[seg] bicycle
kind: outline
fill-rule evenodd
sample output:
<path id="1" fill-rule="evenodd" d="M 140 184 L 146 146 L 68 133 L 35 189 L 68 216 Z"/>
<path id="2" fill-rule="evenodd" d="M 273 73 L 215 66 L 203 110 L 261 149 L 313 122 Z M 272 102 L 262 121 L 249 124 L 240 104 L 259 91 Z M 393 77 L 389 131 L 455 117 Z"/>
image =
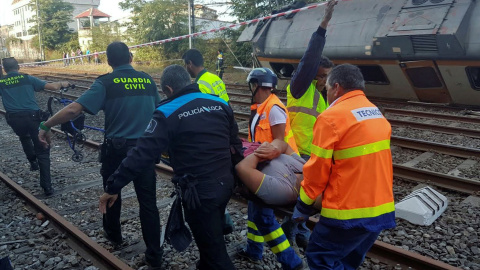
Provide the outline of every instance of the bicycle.
<path id="1" fill-rule="evenodd" d="M 82 148 L 86 140 L 86 136 L 82 132 L 83 129 L 88 129 L 102 132 L 105 133 L 104 129 L 94 127 L 90 126 L 84 124 L 85 119 L 85 115 L 82 111 L 82 113 L 74 119 L 62 124 L 61 125 L 61 129 L 64 133 L 68 142 L 69 146 L 74 152 L 71 158 L 74 162 L 79 162 L 83 160 L 83 155 L 80 150 L 75 149 L 77 148 Z M 50 96 L 47 103 L 47 109 L 51 117 L 52 116 L 64 107 L 73 102 L 74 101 L 64 97 L 64 92 L 67 92 L 69 88 L 74 89 L 76 85 L 72 84 L 67 87 L 62 87 L 59 91 L 61 97 Z"/>

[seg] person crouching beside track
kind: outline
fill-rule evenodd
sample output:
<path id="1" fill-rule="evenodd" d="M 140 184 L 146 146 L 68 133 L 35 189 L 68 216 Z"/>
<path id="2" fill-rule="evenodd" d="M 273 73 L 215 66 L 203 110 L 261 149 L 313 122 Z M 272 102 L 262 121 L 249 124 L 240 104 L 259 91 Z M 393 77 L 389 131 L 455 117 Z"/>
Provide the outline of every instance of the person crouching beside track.
<path id="1" fill-rule="evenodd" d="M 288 112 L 283 104 L 280 100 L 272 91 L 276 88 L 277 78 L 273 71 L 267 68 L 255 68 L 249 74 L 247 79 L 252 95 L 251 118 L 249 122 L 249 141 L 262 143 L 267 142 L 272 143 L 276 138 L 280 141 L 285 141 L 291 148 L 293 152 L 298 153 L 298 152 L 290 126 L 290 122 L 288 116 Z M 263 243 L 266 241 L 281 263 L 284 269 L 302 269 L 302 262 L 290 245 L 282 229 L 276 220 L 272 208 L 249 200 L 248 205 L 248 224 L 247 245 L 246 249 L 238 249 L 238 255 L 256 261 L 261 260 L 263 256 Z"/>
<path id="2" fill-rule="evenodd" d="M 312 205 L 317 197 L 323 193 L 321 216 L 313 231 L 308 244 L 306 255 L 310 269 L 357 269 L 382 230 L 395 227 L 395 214 L 393 192 L 393 171 L 390 147 L 391 127 L 378 108 L 369 101 L 364 95 L 365 83 L 359 67 L 348 64 L 343 64 L 333 68 L 327 78 L 327 97 L 330 107 L 318 116 L 313 132 L 312 154 L 310 159 L 303 168 L 304 179 L 301 184 L 300 194 L 292 216 L 292 220 L 300 222 L 307 220 L 312 213 Z"/>
<path id="3" fill-rule="evenodd" d="M 25 74 L 19 73 L 19 66 L 17 61 L 14 57 L 2 59 L 2 64 L 7 75 L 0 79 L 0 93 L 6 113 L 6 119 L 8 124 L 13 130 L 19 138 L 24 152 L 30 164 L 30 170 L 40 170 L 40 185 L 43 189 L 46 196 L 51 196 L 54 192 L 51 182 L 50 167 L 50 148 L 44 148 L 38 138 L 38 127 L 40 122 L 48 118 L 48 113 L 41 111 L 36 101 L 34 92 L 40 91 L 44 89 L 53 90 L 58 90 L 63 87 L 68 87 L 69 83 L 65 81 L 53 83 L 48 83 L 35 77 Z"/>
<path id="4" fill-rule="evenodd" d="M 73 119 L 83 111 L 93 114 L 103 110 L 105 114 L 105 140 L 102 146 L 101 171 L 104 190 L 107 186 L 107 180 L 126 156 L 128 151 L 135 146 L 138 138 L 142 135 L 150 120 L 152 114 L 160 100 L 158 89 L 154 81 L 148 74 L 134 70 L 130 64 L 132 59 L 128 47 L 124 43 L 114 42 L 107 46 L 106 52 L 109 65 L 113 68 L 113 72 L 98 77 L 87 91 L 74 102 L 64 108 L 47 121 L 40 125 L 41 130 L 38 136 L 45 145 L 50 144 L 50 128 Z M 146 263 L 153 267 L 161 267 L 163 251 L 160 245 L 160 222 L 158 209 L 156 205 L 156 174 L 154 168 L 156 162 L 152 161 L 145 165 L 142 173 L 128 179 L 128 183 L 133 180 L 135 190 L 140 207 L 140 218 L 143 238 L 147 247 L 145 257 Z M 120 190 L 117 190 L 118 198 L 115 203 L 104 213 L 103 220 L 104 236 L 117 247 L 123 243 L 120 221 L 121 205 L 121 197 Z M 134 86 L 135 84 L 137 90 L 131 90 Z"/>
<path id="5" fill-rule="evenodd" d="M 141 173 L 148 164 L 152 163 L 167 149 L 175 175 L 172 181 L 181 189 L 186 220 L 193 234 L 200 253 L 199 270 L 236 269 L 228 256 L 223 236 L 223 218 L 226 206 L 233 192 L 234 182 L 232 158 L 232 147 L 238 153 L 242 152 L 242 143 L 238 136 L 238 129 L 232 110 L 224 100 L 218 97 L 201 93 L 198 84 L 191 84 L 188 72 L 182 67 L 178 65 L 171 65 L 164 70 L 161 79 L 161 87 L 168 98 L 160 103 L 154 113 L 151 121 L 143 136 L 138 140 L 136 148 L 132 149 L 115 172 L 107 181 L 106 193 L 101 196 L 99 209 L 103 212 L 114 202 L 120 189 L 128 183 L 130 179 Z"/>

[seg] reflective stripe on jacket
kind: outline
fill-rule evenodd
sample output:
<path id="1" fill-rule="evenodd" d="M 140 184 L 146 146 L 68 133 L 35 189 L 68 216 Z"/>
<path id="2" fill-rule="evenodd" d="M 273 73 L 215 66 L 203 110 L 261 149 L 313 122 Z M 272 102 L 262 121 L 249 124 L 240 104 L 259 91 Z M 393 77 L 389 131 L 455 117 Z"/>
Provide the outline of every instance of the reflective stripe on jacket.
<path id="1" fill-rule="evenodd" d="M 199 85 L 200 91 L 203 93 L 212 94 L 217 96 L 221 98 L 227 102 L 229 101 L 229 99 L 224 82 L 216 75 L 212 73 L 208 72 L 204 72 L 198 79 L 197 82 Z"/>
<path id="2" fill-rule="evenodd" d="M 390 147 L 391 127 L 378 108 L 371 103 L 359 89 L 345 94 L 317 118 L 313 132 L 312 154 L 310 160 L 304 165 L 304 179 L 301 184 L 300 199 L 310 206 L 318 196 L 323 193 L 321 217 L 320 222 L 328 225 L 349 229 L 355 227 L 365 228 L 370 231 L 377 231 L 395 226 L 394 200 L 392 187 L 393 183 L 393 171 Z"/>
<path id="3" fill-rule="evenodd" d="M 290 123 L 298 149 L 299 149 L 300 154 L 309 155 L 311 154 L 311 145 L 313 138 L 313 129 L 317 116 L 327 108 L 327 103 L 324 99 L 319 91 L 318 92 L 315 85 L 313 82 L 302 97 L 298 99 L 294 98 L 291 94 L 290 85 L 287 86 L 287 108 L 289 113 Z"/>
<path id="4" fill-rule="evenodd" d="M 284 139 L 296 153 L 298 153 L 298 149 L 296 145 L 293 133 L 290 126 L 290 120 L 288 116 L 288 111 L 285 106 L 275 94 L 271 94 L 261 105 L 255 104 L 251 106 L 251 110 L 256 112 L 259 116 L 255 124 L 254 134 L 252 139 L 251 128 L 251 123 L 249 123 L 249 141 L 260 142 L 260 143 L 273 141 L 273 136 L 270 125 L 269 120 L 269 114 L 273 106 L 277 106 L 286 112 L 287 118 Z"/>

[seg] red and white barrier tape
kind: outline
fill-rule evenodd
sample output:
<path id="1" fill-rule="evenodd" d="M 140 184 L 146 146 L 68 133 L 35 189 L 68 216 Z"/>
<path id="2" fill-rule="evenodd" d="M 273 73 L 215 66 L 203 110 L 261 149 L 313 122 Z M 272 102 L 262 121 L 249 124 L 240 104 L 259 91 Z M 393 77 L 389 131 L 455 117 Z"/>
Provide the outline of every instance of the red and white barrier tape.
<path id="1" fill-rule="evenodd" d="M 166 39 L 135 45 L 129 46 L 129 48 L 139 48 L 149 46 L 157 45 L 170 42 L 186 39 L 190 37 L 196 37 L 198 36 L 222 31 L 257 22 L 274 18 L 288 15 L 296 13 L 307 10 L 313 9 L 326 4 L 328 2 L 324 2 L 297 9 L 287 11 L 267 16 L 229 25 L 214 29 L 198 32 L 181 36 Z M 79 58 L 84 58 L 90 56 L 91 58 L 95 54 L 88 54 L 90 55 L 85 55 L 67 58 L 63 59 L 59 59 L 21 64 L 21 66 L 34 66 L 47 63 L 69 60 Z M 106 54 L 106 50 L 101 52 L 96 52 L 99 54 Z"/>

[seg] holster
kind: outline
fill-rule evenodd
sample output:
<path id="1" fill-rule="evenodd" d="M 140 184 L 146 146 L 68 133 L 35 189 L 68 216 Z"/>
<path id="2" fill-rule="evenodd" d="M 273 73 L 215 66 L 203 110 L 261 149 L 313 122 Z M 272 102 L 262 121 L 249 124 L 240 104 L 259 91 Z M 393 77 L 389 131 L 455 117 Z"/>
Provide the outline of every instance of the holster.
<path id="1" fill-rule="evenodd" d="M 104 162 L 106 160 L 107 156 L 114 155 L 126 155 L 129 149 L 135 145 L 137 140 L 136 139 L 116 138 L 107 138 L 109 139 L 104 139 L 99 156 L 99 160 L 100 162 Z"/>
<path id="2" fill-rule="evenodd" d="M 106 161 L 107 153 L 107 144 L 105 140 L 100 146 L 100 149 L 98 159 L 99 162 L 102 163 Z"/>
<path id="3" fill-rule="evenodd" d="M 50 113 L 46 111 L 40 110 L 38 110 L 36 116 L 39 121 L 47 121 L 50 116 Z"/>

